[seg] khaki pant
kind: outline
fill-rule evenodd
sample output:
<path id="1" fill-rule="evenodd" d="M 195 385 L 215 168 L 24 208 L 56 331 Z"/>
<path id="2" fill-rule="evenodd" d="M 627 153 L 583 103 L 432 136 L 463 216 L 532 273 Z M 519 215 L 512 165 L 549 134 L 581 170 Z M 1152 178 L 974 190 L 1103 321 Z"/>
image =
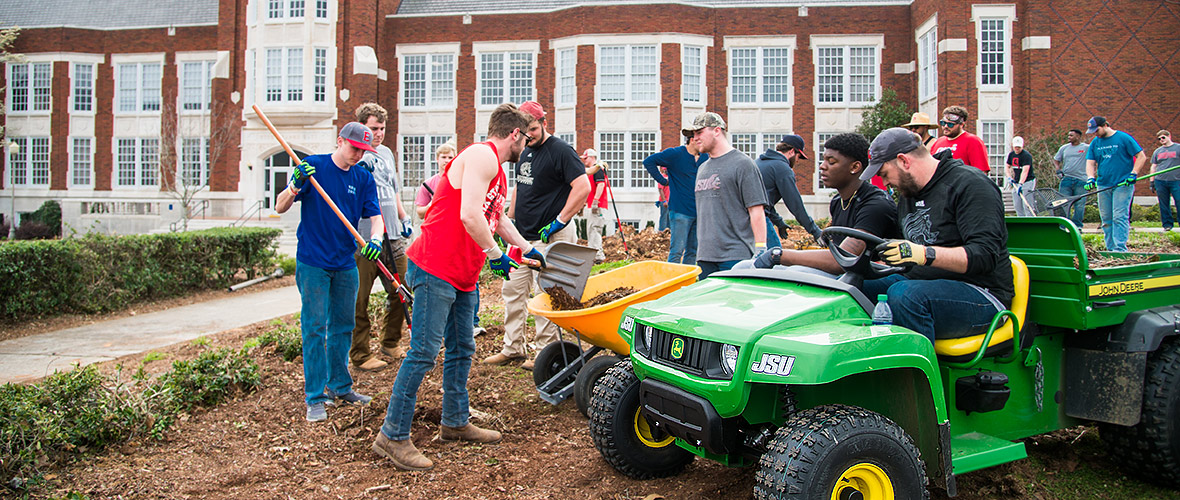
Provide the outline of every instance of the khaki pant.
<path id="1" fill-rule="evenodd" d="M 525 341 L 525 328 L 527 313 L 527 302 L 536 283 L 537 272 L 524 265 L 510 273 L 510 278 L 503 283 L 502 294 L 505 305 L 505 325 L 504 346 L 501 353 L 509 357 L 528 356 Z M 536 331 L 534 348 L 539 349 L 559 339 L 559 327 L 539 315 L 535 320 Z M 550 243 L 562 241 L 576 243 L 576 233 L 572 224 L 552 236 Z M 548 245 L 535 240 L 532 244 L 539 250 L 543 251 Z M 540 289 L 536 293 L 544 293 Z"/>
<path id="2" fill-rule="evenodd" d="M 387 294 L 386 317 L 383 331 L 380 340 L 381 347 L 391 350 L 397 347 L 401 339 L 404 314 L 397 291 L 381 272 L 376 263 L 362 256 L 359 251 L 354 255 L 357 265 L 359 284 L 355 309 L 355 325 L 352 335 L 352 343 L 349 353 L 349 357 L 352 363 L 358 366 L 369 360 L 373 355 L 370 349 L 371 327 L 368 313 L 369 297 L 374 279 L 379 278 Z M 391 261 L 397 269 L 388 269 L 397 273 L 404 284 L 407 267 L 403 240 L 387 240 L 380 259 L 388 266 Z"/>
<path id="3" fill-rule="evenodd" d="M 603 234 L 605 230 L 606 224 L 605 218 L 603 217 L 601 208 L 591 208 L 590 214 L 587 218 L 587 236 L 588 246 L 597 249 L 596 258 L 600 260 L 606 259 L 602 247 Z"/>

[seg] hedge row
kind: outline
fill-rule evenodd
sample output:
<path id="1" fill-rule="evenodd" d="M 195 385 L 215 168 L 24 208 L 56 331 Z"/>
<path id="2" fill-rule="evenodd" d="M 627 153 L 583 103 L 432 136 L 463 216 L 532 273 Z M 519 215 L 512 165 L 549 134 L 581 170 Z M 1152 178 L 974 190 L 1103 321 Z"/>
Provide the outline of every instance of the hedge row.
<path id="1" fill-rule="evenodd" d="M 200 231 L 149 235 L 115 236 L 90 235 L 62 240 L 16 241 L 0 244 L 0 298 L 0 319 L 7 320 L 72 313 L 93 313 L 119 310 L 138 300 L 173 297 L 195 290 L 228 286 L 235 274 L 245 271 L 249 276 L 274 264 L 274 241 L 281 231 L 273 228 L 218 228 Z"/>

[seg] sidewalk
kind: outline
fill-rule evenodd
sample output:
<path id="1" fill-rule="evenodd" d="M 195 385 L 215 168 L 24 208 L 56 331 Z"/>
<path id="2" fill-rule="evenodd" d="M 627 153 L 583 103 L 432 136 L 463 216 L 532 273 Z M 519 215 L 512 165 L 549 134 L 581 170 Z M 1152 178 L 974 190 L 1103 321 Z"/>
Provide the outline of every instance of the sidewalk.
<path id="1" fill-rule="evenodd" d="M 0 383 L 25 383 L 61 371 L 68 371 L 77 363 L 82 365 L 111 360 L 121 356 L 147 351 L 294 313 L 300 311 L 300 296 L 295 285 L 254 293 L 232 292 L 225 298 L 154 312 L 0 342 Z"/>

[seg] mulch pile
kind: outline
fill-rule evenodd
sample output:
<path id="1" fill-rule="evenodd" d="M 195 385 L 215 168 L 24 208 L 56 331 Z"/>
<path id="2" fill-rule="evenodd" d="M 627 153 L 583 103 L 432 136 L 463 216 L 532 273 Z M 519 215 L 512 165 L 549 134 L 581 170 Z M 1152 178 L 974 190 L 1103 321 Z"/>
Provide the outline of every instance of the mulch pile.
<path id="1" fill-rule="evenodd" d="M 1180 248 L 1174 245 L 1153 242 L 1147 244 L 1135 242 L 1128 242 L 1128 254 L 1115 256 L 1099 253 L 1105 250 L 1089 243 L 1084 244 L 1090 269 L 1115 267 L 1129 265 L 1156 262 L 1160 260 L 1159 254 L 1174 254 L 1180 252 Z"/>
<path id="2" fill-rule="evenodd" d="M 549 294 L 553 309 L 558 311 L 577 310 L 593 307 L 609 303 L 637 292 L 634 287 L 619 287 L 597 295 L 584 302 L 577 300 L 564 289 L 557 286 L 553 286 L 545 289 L 545 292 Z"/>
<path id="3" fill-rule="evenodd" d="M 644 260 L 667 260 L 670 242 L 670 230 L 658 231 L 653 228 L 647 228 L 642 231 L 637 231 L 629 225 L 623 225 L 623 238 L 616 234 L 603 238 L 603 251 L 608 262 L 623 260 L 639 261 Z M 624 237 L 626 242 L 626 252 L 623 243 Z"/>

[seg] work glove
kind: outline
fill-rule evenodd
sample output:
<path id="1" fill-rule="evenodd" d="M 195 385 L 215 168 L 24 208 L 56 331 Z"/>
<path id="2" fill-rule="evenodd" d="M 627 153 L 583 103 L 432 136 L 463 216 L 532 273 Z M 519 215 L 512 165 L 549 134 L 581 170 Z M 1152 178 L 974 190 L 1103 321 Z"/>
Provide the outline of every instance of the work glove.
<path id="1" fill-rule="evenodd" d="M 779 235 L 780 239 L 785 240 L 789 239 L 789 226 L 785 224 L 777 226 L 777 234 Z"/>
<path id="2" fill-rule="evenodd" d="M 1131 185 L 1135 183 L 1137 179 L 1137 175 L 1132 172 L 1125 177 L 1122 181 L 1117 184 L 1118 187 L 1123 187 Z"/>
<path id="3" fill-rule="evenodd" d="M 504 279 L 508 279 L 510 271 L 519 268 L 519 264 L 510 257 L 501 251 L 497 247 L 492 251 L 488 251 L 488 265 L 494 274 Z"/>
<path id="4" fill-rule="evenodd" d="M 1086 181 L 1083 187 L 1086 191 L 1095 190 L 1097 187 L 1096 178 L 1090 176 Z"/>
<path id="5" fill-rule="evenodd" d="M 552 222 L 545 226 L 540 231 L 540 235 L 542 243 L 547 243 L 552 236 L 566 227 L 568 223 L 560 221 L 559 217 L 553 220 Z"/>
<path id="6" fill-rule="evenodd" d="M 884 262 L 892 266 L 913 265 L 926 265 L 925 247 L 907 240 L 893 239 L 885 242 L 877 246 L 875 250 L 878 252 Z"/>
<path id="7" fill-rule="evenodd" d="M 400 235 L 404 238 L 410 238 L 413 233 L 412 219 L 409 216 L 401 220 L 402 228 Z"/>
<path id="8" fill-rule="evenodd" d="M 316 172 L 316 168 L 305 161 L 294 167 L 292 174 L 292 185 L 298 190 L 303 190 L 308 178 Z"/>
<path id="9" fill-rule="evenodd" d="M 361 250 L 361 255 L 371 261 L 377 260 L 381 253 L 381 237 L 373 237 Z"/>
<path id="10" fill-rule="evenodd" d="M 773 247 L 757 256 L 754 260 L 753 264 L 755 268 L 764 269 L 770 269 L 781 263 L 782 247 Z"/>
<path id="11" fill-rule="evenodd" d="M 540 251 L 533 247 L 528 252 L 524 253 L 523 258 L 533 260 L 539 262 L 539 268 L 543 270 L 546 266 L 546 261 L 544 255 Z"/>

